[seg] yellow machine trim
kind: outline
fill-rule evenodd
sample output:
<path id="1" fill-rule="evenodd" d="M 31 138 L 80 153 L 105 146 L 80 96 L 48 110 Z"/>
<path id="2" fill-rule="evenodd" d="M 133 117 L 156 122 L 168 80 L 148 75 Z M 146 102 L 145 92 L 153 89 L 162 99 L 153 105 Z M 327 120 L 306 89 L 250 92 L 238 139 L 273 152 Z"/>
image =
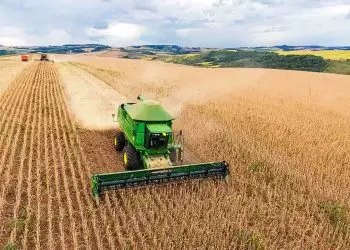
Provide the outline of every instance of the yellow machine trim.
<path id="1" fill-rule="evenodd" d="M 124 163 L 126 166 L 128 162 L 128 161 L 126 152 L 125 151 L 123 155 Z"/>
<path id="2" fill-rule="evenodd" d="M 153 157 L 149 157 L 148 162 L 149 169 L 150 168 L 152 169 L 157 168 L 165 168 L 171 166 L 171 164 L 168 159 L 164 156 L 157 156 Z"/>

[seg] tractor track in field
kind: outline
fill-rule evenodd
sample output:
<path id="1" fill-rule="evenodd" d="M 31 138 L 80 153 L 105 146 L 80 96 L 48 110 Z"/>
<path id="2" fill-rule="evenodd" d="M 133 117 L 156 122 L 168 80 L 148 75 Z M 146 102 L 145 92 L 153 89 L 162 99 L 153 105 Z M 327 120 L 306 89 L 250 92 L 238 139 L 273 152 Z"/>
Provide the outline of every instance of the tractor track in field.
<path id="1" fill-rule="evenodd" d="M 105 203 L 100 204 L 91 197 L 90 190 L 91 163 L 85 153 L 85 149 L 80 138 L 85 133 L 78 130 L 70 116 L 65 103 L 65 99 L 59 76 L 55 64 L 46 62 L 36 62 L 31 65 L 18 76 L 0 98 L 0 106 L 2 110 L 0 114 L 0 172 L 3 177 L 3 183 L 0 188 L 0 247 L 13 246 L 22 249 L 76 249 L 80 248 L 89 249 L 118 249 L 127 247 L 132 242 L 144 244 L 143 229 L 138 227 L 134 213 L 129 206 L 123 208 L 117 207 L 118 203 L 123 207 L 124 201 L 115 194 L 108 195 Z M 136 228 L 128 227 L 131 220 Z"/>

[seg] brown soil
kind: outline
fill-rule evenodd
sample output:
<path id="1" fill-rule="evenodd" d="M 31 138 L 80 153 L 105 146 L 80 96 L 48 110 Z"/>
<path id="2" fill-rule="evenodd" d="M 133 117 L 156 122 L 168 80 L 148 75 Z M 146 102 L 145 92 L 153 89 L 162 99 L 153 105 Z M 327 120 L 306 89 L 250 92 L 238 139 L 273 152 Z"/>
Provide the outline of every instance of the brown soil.
<path id="1" fill-rule="evenodd" d="M 118 105 L 125 101 L 125 98 L 112 88 L 85 71 L 70 64 L 64 63 L 58 65 L 61 74 L 62 84 L 66 94 L 68 103 L 75 119 L 82 127 L 93 129 L 107 129 L 114 128 L 116 125 L 112 118 L 112 114 L 116 112 Z"/>

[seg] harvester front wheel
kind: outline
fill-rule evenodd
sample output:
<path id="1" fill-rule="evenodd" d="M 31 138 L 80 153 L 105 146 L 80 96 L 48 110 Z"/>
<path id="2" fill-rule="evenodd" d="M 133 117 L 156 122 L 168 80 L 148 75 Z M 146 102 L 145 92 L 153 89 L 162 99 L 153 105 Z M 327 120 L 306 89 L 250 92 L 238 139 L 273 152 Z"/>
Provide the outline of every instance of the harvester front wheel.
<path id="1" fill-rule="evenodd" d="M 140 168 L 140 161 L 139 156 L 135 148 L 129 144 L 125 146 L 123 152 L 123 158 L 124 164 L 126 169 L 131 170 L 136 170 Z"/>
<path id="2" fill-rule="evenodd" d="M 117 152 L 118 151 L 122 151 L 125 146 L 125 137 L 123 132 L 119 130 L 116 133 L 115 137 L 114 138 L 114 146 Z"/>

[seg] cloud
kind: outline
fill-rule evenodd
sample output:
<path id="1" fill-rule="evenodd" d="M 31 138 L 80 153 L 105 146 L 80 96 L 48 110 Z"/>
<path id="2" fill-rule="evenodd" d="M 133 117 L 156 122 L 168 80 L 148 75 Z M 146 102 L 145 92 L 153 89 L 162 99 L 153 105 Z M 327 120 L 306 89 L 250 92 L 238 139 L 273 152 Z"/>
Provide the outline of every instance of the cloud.
<path id="1" fill-rule="evenodd" d="M 22 40 L 16 37 L 12 37 L 0 36 L 0 45 L 9 46 L 24 46 L 25 44 L 26 43 Z"/>
<path id="2" fill-rule="evenodd" d="M 107 28 L 101 29 L 93 28 L 89 28 L 85 31 L 89 38 L 94 38 L 102 42 L 115 46 L 123 46 L 140 42 L 140 36 L 144 33 L 146 29 L 144 26 L 136 24 L 128 23 L 112 22 L 108 24 Z"/>
<path id="3" fill-rule="evenodd" d="M 11 43 L 24 45 L 41 44 L 83 43 L 94 42 L 104 43 L 116 46 L 144 43 L 159 43 L 178 44 L 187 46 L 222 47 L 247 46 L 282 44 L 333 44 L 337 45 L 350 44 L 350 0 L 295 0 L 291 1 L 283 0 L 140 0 L 52 0 L 49 5 L 43 0 L 2 0 L 0 7 L 0 43 Z"/>
<path id="4" fill-rule="evenodd" d="M 345 19 L 350 19 L 350 9 L 348 13 L 345 17 Z"/>
<path id="5" fill-rule="evenodd" d="M 72 35 L 66 31 L 61 29 L 54 29 L 56 30 L 51 30 L 47 35 L 42 38 L 45 44 L 49 44 L 47 43 L 54 44 L 58 44 L 63 43 L 68 44 L 72 42 L 73 40 Z M 38 44 L 39 40 L 38 42 L 35 44 Z"/>
<path id="6" fill-rule="evenodd" d="M 196 31 L 200 31 L 200 29 L 198 28 L 186 28 L 184 29 L 178 29 L 176 30 L 176 34 L 181 37 L 186 37 L 196 32 Z"/>
<path id="7" fill-rule="evenodd" d="M 183 45 L 195 44 L 201 46 L 227 47 L 236 46 L 251 46 L 285 44 L 310 44 L 333 45 L 342 45 L 350 43 L 350 33 L 348 32 L 350 24 L 346 17 L 350 10 L 350 3 L 346 3 L 342 1 L 310 1 L 307 3 L 297 0 L 293 1 L 259 1 L 228 1 L 222 0 L 215 3 L 215 11 L 209 10 L 210 16 L 207 20 L 200 25 L 194 25 L 176 30 L 176 33 Z"/>
<path id="8" fill-rule="evenodd" d="M 67 31 L 60 29 L 54 29 L 45 34 L 38 36 L 29 32 L 27 32 L 23 29 L 18 27 L 8 26 L 3 26 L 0 35 L 0 44 L 7 46 L 17 46 L 40 45 L 52 45 L 72 42 L 72 37 Z"/>

